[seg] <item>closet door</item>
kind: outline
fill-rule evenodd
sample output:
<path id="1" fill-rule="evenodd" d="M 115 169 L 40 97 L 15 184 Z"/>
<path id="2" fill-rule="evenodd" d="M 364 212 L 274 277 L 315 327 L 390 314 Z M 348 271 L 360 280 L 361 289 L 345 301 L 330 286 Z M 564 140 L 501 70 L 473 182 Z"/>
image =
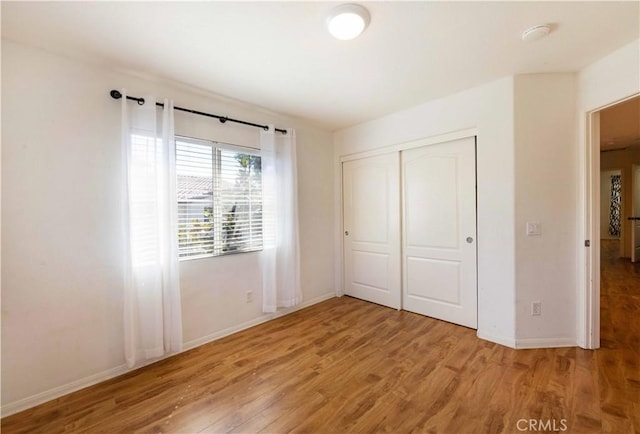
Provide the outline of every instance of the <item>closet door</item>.
<path id="1" fill-rule="evenodd" d="M 399 168 L 399 153 L 392 153 L 343 163 L 343 220 L 345 294 L 400 310 L 401 302 L 400 215 Z"/>
<path id="2" fill-rule="evenodd" d="M 403 309 L 477 329 L 476 201 L 475 176 L 475 138 L 466 138 L 449 142 L 403 151 L 402 156 L 403 262 Z"/>

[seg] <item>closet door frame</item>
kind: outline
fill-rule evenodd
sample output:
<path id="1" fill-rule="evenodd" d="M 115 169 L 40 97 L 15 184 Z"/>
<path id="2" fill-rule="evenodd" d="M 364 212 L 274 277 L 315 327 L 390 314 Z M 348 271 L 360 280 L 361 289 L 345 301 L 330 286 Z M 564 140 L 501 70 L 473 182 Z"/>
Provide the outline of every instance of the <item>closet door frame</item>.
<path id="1" fill-rule="evenodd" d="M 336 255 L 339 260 L 339 267 L 336 268 L 337 272 L 336 281 L 336 295 L 340 296 L 344 295 L 345 273 L 344 251 L 345 247 L 344 242 L 344 224 L 342 163 L 346 161 L 355 160 L 383 154 L 395 152 L 399 153 L 402 151 L 440 143 L 449 141 L 478 136 L 478 132 L 477 128 L 470 128 L 444 134 L 412 140 L 405 142 L 381 147 L 373 150 L 358 152 L 338 157 L 338 167 L 336 175 L 339 180 L 336 193 L 339 203 L 338 233 L 336 235 L 338 242 L 336 248 Z M 481 235 L 477 233 L 477 239 Z"/>

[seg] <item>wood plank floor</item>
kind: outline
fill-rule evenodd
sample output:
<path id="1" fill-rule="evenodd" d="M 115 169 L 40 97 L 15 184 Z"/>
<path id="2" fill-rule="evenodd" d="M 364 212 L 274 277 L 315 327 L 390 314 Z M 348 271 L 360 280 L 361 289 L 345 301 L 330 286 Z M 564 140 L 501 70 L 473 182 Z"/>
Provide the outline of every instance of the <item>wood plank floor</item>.
<path id="1" fill-rule="evenodd" d="M 530 350 L 514 350 L 476 338 L 475 331 L 411 313 L 397 311 L 347 297 L 333 299 L 198 348 L 125 375 L 3 419 L 2 433 L 63 433 L 166 432 L 170 433 L 283 432 L 338 433 L 351 432 L 518 433 L 518 419 L 555 421 L 555 427 L 573 433 L 640 433 L 640 268 L 614 258 L 612 245 L 606 245 L 603 253 L 602 338 L 603 348 L 594 352 L 573 348 Z"/>

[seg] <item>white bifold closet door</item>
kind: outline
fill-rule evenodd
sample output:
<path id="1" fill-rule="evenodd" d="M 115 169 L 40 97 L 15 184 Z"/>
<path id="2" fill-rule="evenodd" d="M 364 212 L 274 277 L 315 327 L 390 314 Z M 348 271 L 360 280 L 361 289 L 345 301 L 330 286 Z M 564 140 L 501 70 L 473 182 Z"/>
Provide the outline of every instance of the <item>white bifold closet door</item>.
<path id="1" fill-rule="evenodd" d="M 471 137 L 377 156 L 343 162 L 344 273 L 346 294 L 382 305 L 414 312 L 473 328 L 477 328 L 475 138 Z"/>
<path id="2" fill-rule="evenodd" d="M 344 275 L 345 279 L 345 294 L 393 308 L 401 309 L 400 210 L 399 157 L 397 152 L 373 157 L 343 162 Z"/>
<path id="3" fill-rule="evenodd" d="M 403 309 L 477 329 L 476 197 L 475 138 L 472 137 L 403 151 L 401 156 L 402 186 L 402 241 Z"/>

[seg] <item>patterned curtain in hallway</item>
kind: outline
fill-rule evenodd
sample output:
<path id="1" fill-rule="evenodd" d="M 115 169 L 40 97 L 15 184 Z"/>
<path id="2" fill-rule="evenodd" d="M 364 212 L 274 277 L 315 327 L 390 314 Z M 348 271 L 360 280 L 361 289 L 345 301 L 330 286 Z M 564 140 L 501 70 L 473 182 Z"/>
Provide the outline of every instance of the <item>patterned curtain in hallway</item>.
<path id="1" fill-rule="evenodd" d="M 621 200 L 621 175 L 613 175 L 611 178 L 611 195 L 609 225 L 609 235 L 619 237 L 620 235 L 620 224 L 621 218 L 620 214 Z"/>

